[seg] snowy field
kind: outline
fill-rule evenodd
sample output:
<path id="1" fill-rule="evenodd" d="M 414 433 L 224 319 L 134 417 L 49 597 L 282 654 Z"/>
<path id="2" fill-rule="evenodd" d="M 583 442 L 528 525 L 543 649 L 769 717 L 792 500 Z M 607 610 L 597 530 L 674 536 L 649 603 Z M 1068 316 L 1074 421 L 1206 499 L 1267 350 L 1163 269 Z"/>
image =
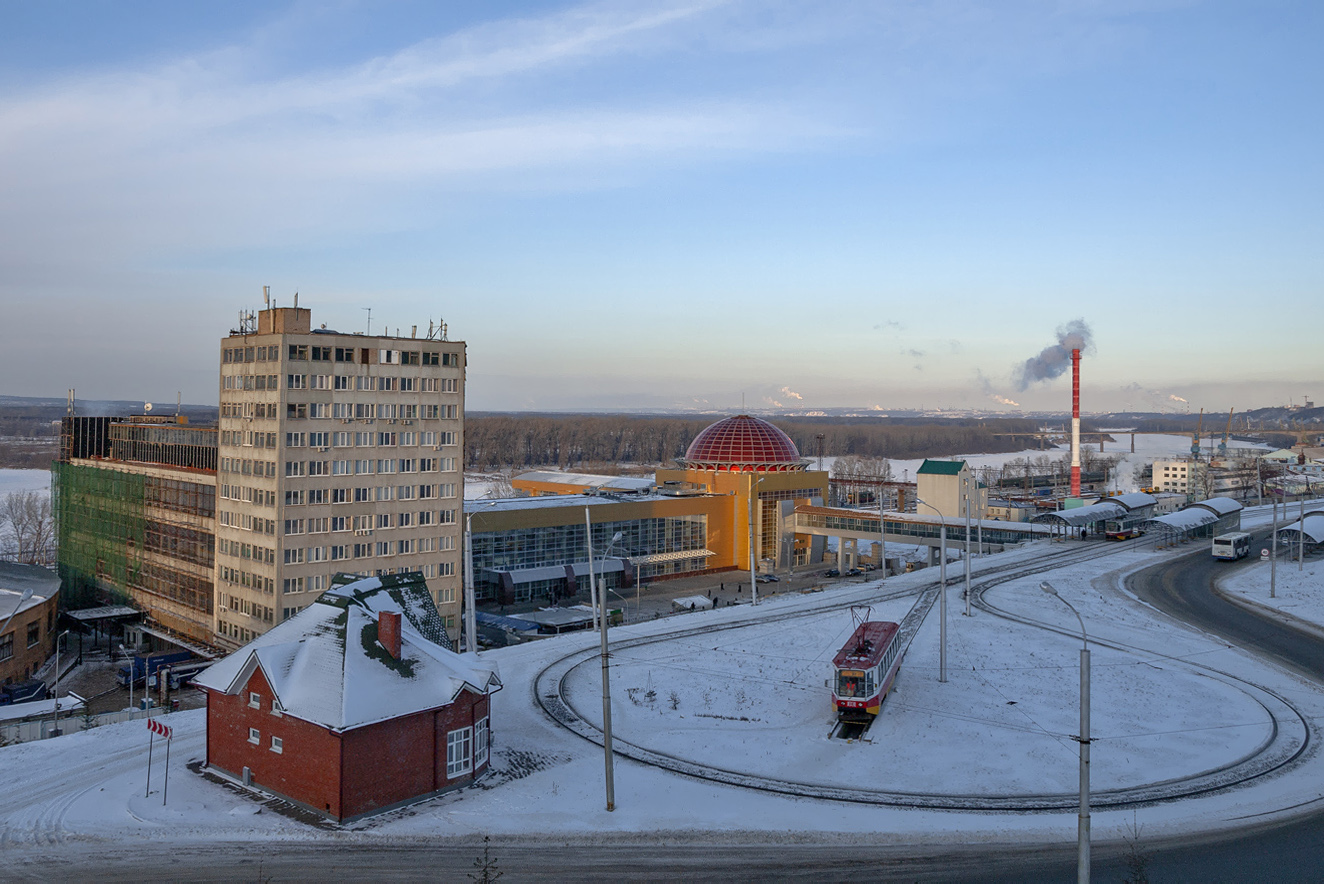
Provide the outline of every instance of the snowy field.
<path id="1" fill-rule="evenodd" d="M 740 606 L 615 628 L 613 642 L 635 641 L 614 654 L 612 702 L 619 749 L 636 746 L 728 770 L 818 785 L 841 785 L 958 796 L 1074 794 L 1077 761 L 1078 629 L 1071 611 L 1036 589 L 1041 576 L 1028 576 L 991 588 L 984 598 L 995 609 L 962 615 L 959 586 L 949 589 L 949 682 L 938 682 L 938 606 L 931 610 L 905 660 L 897 686 L 865 743 L 829 739 L 828 662 L 850 630 L 848 603 L 873 600 L 875 617 L 901 618 L 937 574 L 931 569 L 870 584 L 855 584 L 820 593 L 778 595 L 756 608 Z M 481 785 L 336 831 L 301 824 L 186 769 L 205 755 L 202 711 L 167 716 L 175 730 L 168 804 L 161 804 L 159 753 L 150 796 L 144 797 L 148 732 L 140 721 L 0 750 L 0 775 L 8 797 L 0 806 L 0 846 L 13 861 L 34 862 L 54 851 L 95 850 L 96 842 L 282 840 L 382 843 L 491 834 L 568 842 L 602 831 L 641 838 L 676 837 L 777 842 L 964 843 L 1074 839 L 1075 811 L 1007 812 L 914 809 L 782 796 L 696 779 L 619 757 L 616 768 L 616 812 L 604 811 L 602 749 L 550 721 L 534 702 L 537 673 L 568 654 L 587 655 L 564 682 L 566 699 L 588 719 L 602 712 L 594 637 L 579 634 L 483 653 L 499 666 L 506 687 L 494 697 L 494 773 Z M 1042 565 L 1092 546 L 1106 557 L 1052 570 L 1051 581 L 1082 614 L 1093 641 L 1093 781 L 1095 789 L 1136 788 L 1243 763 L 1273 739 L 1290 739 L 1290 723 L 1275 737 L 1263 688 L 1283 694 L 1310 720 L 1324 715 L 1321 688 L 1170 620 L 1128 596 L 1120 580 L 1129 571 L 1179 554 L 1138 545 L 1041 544 L 977 560 L 977 571 L 1015 563 Z M 1096 840 L 1120 838 L 1136 823 L 1150 836 L 1230 826 L 1234 820 L 1317 801 L 1324 761 L 1313 756 L 1237 789 L 1093 816 Z"/>
<path id="2" fill-rule="evenodd" d="M 40 491 L 49 493 L 51 488 L 51 473 L 47 470 L 21 469 L 0 469 L 0 497 L 14 491 Z"/>

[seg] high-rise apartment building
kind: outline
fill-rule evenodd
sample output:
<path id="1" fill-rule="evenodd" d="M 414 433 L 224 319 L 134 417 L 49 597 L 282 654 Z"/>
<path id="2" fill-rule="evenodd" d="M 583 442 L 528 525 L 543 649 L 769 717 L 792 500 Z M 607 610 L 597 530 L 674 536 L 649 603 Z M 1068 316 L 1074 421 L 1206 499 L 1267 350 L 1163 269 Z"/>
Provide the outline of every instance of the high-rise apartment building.
<path id="1" fill-rule="evenodd" d="M 220 413 L 216 508 L 215 630 L 219 641 L 238 646 L 306 607 L 325 590 L 336 572 L 369 575 L 422 571 L 452 640 L 457 637 L 460 610 L 465 344 L 441 339 L 340 333 L 312 326 L 308 308 L 263 309 L 221 341 Z"/>

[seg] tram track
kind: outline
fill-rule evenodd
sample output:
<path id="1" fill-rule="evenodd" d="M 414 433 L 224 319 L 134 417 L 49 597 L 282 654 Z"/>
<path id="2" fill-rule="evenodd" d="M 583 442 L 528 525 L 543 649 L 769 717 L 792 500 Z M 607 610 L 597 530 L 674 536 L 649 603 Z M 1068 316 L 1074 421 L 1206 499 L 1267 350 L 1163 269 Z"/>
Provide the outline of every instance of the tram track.
<path id="1" fill-rule="evenodd" d="M 1280 693 L 1220 669 L 1124 643 L 1091 639 L 1092 644 L 1150 657 L 1157 656 L 1215 678 L 1248 694 L 1263 710 L 1272 723 L 1270 735 L 1252 751 L 1222 765 L 1184 777 L 1094 792 L 1092 799 L 1095 807 L 1119 808 L 1138 807 L 1232 789 L 1291 768 L 1312 749 L 1312 729 L 1307 717 Z M 842 787 L 762 776 L 699 762 L 634 744 L 616 734 L 613 743 L 614 753 L 638 762 L 695 778 L 771 793 L 863 804 L 931 809 L 1002 812 L 1048 812 L 1072 809 L 1078 805 L 1078 792 L 1042 793 L 1001 796 Z M 1135 547 L 1090 547 L 1070 549 L 1027 563 L 1015 563 L 986 570 L 971 580 L 971 604 L 992 616 L 1075 638 L 1075 632 L 1001 609 L 984 599 L 985 592 L 1003 584 L 1129 551 Z M 566 654 L 543 669 L 533 681 L 534 700 L 550 719 L 593 744 L 602 745 L 602 733 L 574 708 L 564 691 L 566 679 L 575 668 L 597 660 L 597 650 L 583 649 Z M 920 596 L 903 623 L 901 633 L 908 645 L 940 593 L 937 580 L 923 587 L 886 593 L 885 584 L 813 605 L 760 618 L 759 624 L 789 620 L 844 609 L 862 602 L 878 602 Z M 612 647 L 623 650 L 655 643 L 744 628 L 753 624 L 740 622 L 678 629 L 614 642 Z M 964 582 L 962 574 L 947 579 L 947 587 Z"/>

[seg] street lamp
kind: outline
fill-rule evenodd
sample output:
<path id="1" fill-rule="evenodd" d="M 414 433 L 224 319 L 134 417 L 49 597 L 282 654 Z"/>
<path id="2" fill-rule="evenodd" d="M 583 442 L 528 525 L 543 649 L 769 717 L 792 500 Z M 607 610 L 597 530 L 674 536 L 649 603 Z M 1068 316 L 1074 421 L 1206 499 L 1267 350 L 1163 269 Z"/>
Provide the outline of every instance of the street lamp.
<path id="1" fill-rule="evenodd" d="M 880 527 L 880 548 L 879 552 L 880 580 L 880 585 L 885 583 L 887 567 L 886 556 L 885 526 L 884 513 L 884 487 L 883 480 L 880 479 L 877 493 Z"/>
<path id="2" fill-rule="evenodd" d="M 606 586 L 605 574 L 601 579 L 601 585 L 598 597 L 601 601 L 601 611 L 599 617 L 601 652 L 603 715 L 604 721 L 604 755 L 606 798 L 606 810 L 610 812 L 614 811 L 614 773 L 612 753 L 612 726 L 609 687 L 609 661 Z M 605 559 L 612 548 L 623 536 L 622 532 L 617 531 L 602 555 L 600 562 L 605 568 Z M 592 579 L 591 562 L 590 558 L 590 579 Z"/>
<path id="3" fill-rule="evenodd" d="M 940 519 L 940 669 L 939 682 L 943 683 L 947 682 L 946 655 L 947 604 L 946 581 L 946 529 L 945 518 L 940 510 L 917 496 L 916 502 L 928 507 L 936 512 Z"/>
<path id="4" fill-rule="evenodd" d="M 1071 604 L 1064 599 L 1050 583 L 1044 581 L 1039 584 L 1042 591 L 1056 598 L 1069 608 L 1077 618 L 1080 625 L 1083 644 L 1080 655 L 1080 733 L 1077 739 L 1080 745 L 1079 784 L 1080 803 L 1078 817 L 1078 883 L 1088 884 L 1090 877 L 1090 811 L 1089 799 L 1090 777 L 1090 655 L 1085 627 L 1080 614 Z"/>
<path id="5" fill-rule="evenodd" d="M 31 599 L 33 595 L 33 591 L 32 587 L 28 587 L 23 590 L 19 600 L 14 609 L 6 619 L 2 627 L 0 625 L 0 634 L 2 634 L 24 603 Z"/>
<path id="6" fill-rule="evenodd" d="M 970 545 L 971 525 L 970 502 L 970 478 L 967 474 L 963 482 L 965 513 L 965 531 L 963 559 L 964 563 L 965 588 L 964 592 L 965 602 L 965 616 L 971 616 L 971 563 L 970 559 L 971 551 Z"/>
<path id="7" fill-rule="evenodd" d="M 129 678 L 130 708 L 132 711 L 133 705 L 133 692 L 134 678 L 136 672 L 133 658 L 121 642 L 118 648 L 128 657 L 129 667 Z"/>
<path id="8" fill-rule="evenodd" d="M 71 631 L 67 629 L 56 637 L 55 658 L 55 669 L 53 686 L 55 699 L 52 722 L 52 729 L 51 736 L 59 736 L 58 721 L 59 704 L 58 689 L 58 684 L 60 677 L 60 641 Z"/>
<path id="9" fill-rule="evenodd" d="M 477 656 L 476 617 L 476 596 L 474 584 L 472 545 L 472 518 L 479 510 L 475 509 L 465 513 L 464 552 L 464 620 L 466 649 Z M 491 501 L 482 505 L 489 507 L 496 506 L 500 501 Z"/>
<path id="10" fill-rule="evenodd" d="M 759 477 L 757 481 L 751 472 L 750 477 L 750 491 L 748 503 L 748 513 L 747 518 L 749 526 L 749 562 L 751 597 L 751 605 L 758 605 L 757 594 L 755 539 L 754 503 L 763 478 Z M 763 511 L 760 506 L 760 516 Z"/>

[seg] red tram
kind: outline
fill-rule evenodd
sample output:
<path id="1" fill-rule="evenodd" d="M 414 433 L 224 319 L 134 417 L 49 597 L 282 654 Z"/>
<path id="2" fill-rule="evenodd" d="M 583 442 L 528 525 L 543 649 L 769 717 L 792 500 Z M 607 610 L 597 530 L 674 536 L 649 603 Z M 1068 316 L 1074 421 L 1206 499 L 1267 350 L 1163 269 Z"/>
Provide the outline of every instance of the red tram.
<path id="1" fill-rule="evenodd" d="M 878 713 L 883 701 L 893 684 L 901 662 L 901 648 L 898 640 L 899 624 L 885 621 L 866 621 L 860 623 L 848 641 L 833 659 L 834 675 L 832 686 L 832 699 L 839 721 L 870 722 Z"/>

